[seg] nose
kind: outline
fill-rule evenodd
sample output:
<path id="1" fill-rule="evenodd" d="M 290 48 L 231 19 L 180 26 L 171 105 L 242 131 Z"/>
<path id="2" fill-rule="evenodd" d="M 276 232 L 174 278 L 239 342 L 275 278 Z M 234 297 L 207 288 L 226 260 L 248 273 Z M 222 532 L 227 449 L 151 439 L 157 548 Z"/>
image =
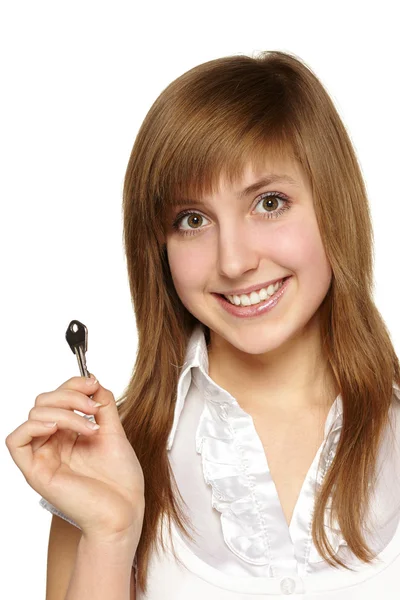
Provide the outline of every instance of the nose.
<path id="1" fill-rule="evenodd" d="M 243 223 L 230 224 L 228 227 L 225 222 L 220 228 L 217 246 L 217 264 L 220 277 L 238 281 L 242 275 L 250 270 L 257 269 L 260 258 L 256 241 L 250 227 Z"/>

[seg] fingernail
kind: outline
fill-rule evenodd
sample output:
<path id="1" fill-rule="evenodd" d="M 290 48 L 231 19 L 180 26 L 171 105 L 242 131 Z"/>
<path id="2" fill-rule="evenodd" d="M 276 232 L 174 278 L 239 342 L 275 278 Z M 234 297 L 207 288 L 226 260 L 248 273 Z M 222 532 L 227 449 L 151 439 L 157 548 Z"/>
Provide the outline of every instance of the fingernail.
<path id="1" fill-rule="evenodd" d="M 93 407 L 97 407 L 102 406 L 102 404 L 91 399 L 88 399 L 88 401 L 89 405 Z"/>
<path id="2" fill-rule="evenodd" d="M 86 384 L 90 386 L 91 385 L 93 385 L 97 383 L 98 381 L 93 375 L 93 377 L 91 376 L 90 378 L 86 378 Z"/>
<path id="3" fill-rule="evenodd" d="M 92 422 L 87 422 L 86 425 L 89 428 L 95 430 L 99 429 L 100 427 L 99 425 Z"/>

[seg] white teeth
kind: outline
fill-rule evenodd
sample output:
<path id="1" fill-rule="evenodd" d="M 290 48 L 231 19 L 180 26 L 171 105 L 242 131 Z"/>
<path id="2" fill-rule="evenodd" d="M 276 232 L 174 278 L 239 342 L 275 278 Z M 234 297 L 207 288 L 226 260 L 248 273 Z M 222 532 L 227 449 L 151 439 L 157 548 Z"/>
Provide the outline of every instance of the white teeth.
<path id="1" fill-rule="evenodd" d="M 269 285 L 268 288 L 263 288 L 257 292 L 254 291 L 250 293 L 250 295 L 243 294 L 239 296 L 235 295 L 231 296 L 223 296 L 232 304 L 244 306 L 248 306 L 260 303 L 273 295 L 283 284 L 283 280 L 279 280 L 275 285 Z"/>

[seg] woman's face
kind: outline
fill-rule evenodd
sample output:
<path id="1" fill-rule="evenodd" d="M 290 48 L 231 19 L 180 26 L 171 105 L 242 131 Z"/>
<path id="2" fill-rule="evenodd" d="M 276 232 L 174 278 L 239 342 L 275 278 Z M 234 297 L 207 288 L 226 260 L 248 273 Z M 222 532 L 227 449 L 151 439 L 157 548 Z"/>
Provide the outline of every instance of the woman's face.
<path id="1" fill-rule="evenodd" d="M 305 327 L 316 314 L 330 286 L 332 272 L 325 253 L 317 224 L 310 185 L 298 163 L 287 160 L 266 163 L 263 171 L 255 172 L 249 162 L 241 179 L 231 186 L 225 179 L 221 178 L 218 192 L 211 196 L 193 199 L 173 209 L 171 223 L 185 210 L 192 210 L 191 214 L 183 217 L 178 225 L 180 231 L 173 229 L 169 223 L 166 242 L 169 264 L 176 291 L 187 310 L 210 329 L 212 335 L 219 335 L 239 350 L 252 354 L 262 354 L 276 349 L 294 337 L 300 335 Z M 269 312 L 250 318 L 235 317 L 222 307 L 215 294 L 252 286 L 291 275 L 286 291 L 276 306 Z M 239 196 L 243 189 L 272 174 L 285 175 L 293 179 L 294 183 L 279 181 L 262 185 Z M 270 194 L 277 191 L 287 202 Z"/>

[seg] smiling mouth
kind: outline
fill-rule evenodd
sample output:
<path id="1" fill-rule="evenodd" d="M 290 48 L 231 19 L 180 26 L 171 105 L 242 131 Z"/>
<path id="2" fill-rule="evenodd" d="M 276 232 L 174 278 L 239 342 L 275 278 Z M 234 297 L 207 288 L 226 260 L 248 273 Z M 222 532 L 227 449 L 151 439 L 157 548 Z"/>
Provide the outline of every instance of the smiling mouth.
<path id="1" fill-rule="evenodd" d="M 260 288 L 260 290 L 251 292 L 248 294 L 231 294 L 233 295 L 215 294 L 227 301 L 233 306 L 244 307 L 255 306 L 264 302 L 268 300 L 274 296 L 284 284 L 286 280 L 292 276 L 288 276 L 275 283 L 271 292 L 272 293 L 267 293 L 267 288 Z M 252 297 L 252 293 L 254 296 Z"/>

